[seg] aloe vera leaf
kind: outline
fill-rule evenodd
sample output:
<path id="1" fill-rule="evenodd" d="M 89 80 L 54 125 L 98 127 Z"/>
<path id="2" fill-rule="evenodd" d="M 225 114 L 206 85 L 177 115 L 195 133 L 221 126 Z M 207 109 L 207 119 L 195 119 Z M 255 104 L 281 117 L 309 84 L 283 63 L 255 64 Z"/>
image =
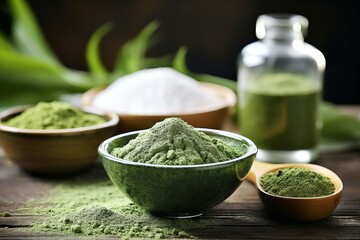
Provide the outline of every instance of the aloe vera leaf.
<path id="1" fill-rule="evenodd" d="M 146 52 L 151 44 L 151 37 L 156 30 L 158 29 L 159 25 L 159 21 L 154 21 L 149 24 L 133 39 L 124 44 L 121 48 L 116 58 L 113 76 L 115 78 L 122 75 L 131 73 L 140 70 L 144 68 L 144 61 Z"/>
<path id="2" fill-rule="evenodd" d="M 14 47 L 10 41 L 1 33 L 0 34 L 0 55 L 2 51 L 15 51 Z"/>
<path id="3" fill-rule="evenodd" d="M 20 88 L 22 84 L 29 84 L 46 88 L 56 88 L 65 89 L 69 91 L 76 92 L 83 91 L 94 86 L 86 73 L 73 71 L 68 71 L 56 65 L 28 56 L 13 52 L 0 51 L 0 81 L 1 85 L 5 84 L 10 81 L 19 85 Z"/>
<path id="4" fill-rule="evenodd" d="M 188 68 L 187 69 L 186 61 L 187 49 L 185 46 L 181 46 L 183 47 L 180 47 L 175 55 L 173 60 L 172 63 L 173 68 L 178 71 L 184 74 L 189 74 L 190 72 Z"/>
<path id="5" fill-rule="evenodd" d="M 95 32 L 91 37 L 87 45 L 86 52 L 86 58 L 87 64 L 91 73 L 92 74 L 94 79 L 100 83 L 105 83 L 108 79 L 109 75 L 109 71 L 106 69 L 101 60 L 99 46 L 102 39 L 111 29 L 112 27 L 110 23 L 106 23 L 99 28 Z"/>
<path id="6" fill-rule="evenodd" d="M 322 102 L 320 106 L 320 113 L 323 126 L 321 130 L 321 137 L 325 139 L 331 139 L 337 141 L 360 141 L 360 121 L 357 119 L 342 112 L 336 105 L 326 102 Z"/>
<path id="7" fill-rule="evenodd" d="M 196 73 L 192 72 L 187 68 L 186 61 L 187 48 L 183 46 L 177 51 L 177 52 L 173 60 L 172 65 L 174 69 L 184 74 L 188 75 L 201 82 L 207 82 L 216 84 L 221 85 L 227 87 L 236 92 L 237 90 L 237 86 L 236 81 L 231 80 L 220 77 L 215 76 L 213 75 Z"/>
<path id="8" fill-rule="evenodd" d="M 63 69 L 61 73 L 62 79 L 66 80 L 66 84 L 70 85 L 73 90 L 73 92 L 83 92 L 90 89 L 91 88 L 99 86 L 99 85 L 88 72 L 70 69 Z"/>
<path id="9" fill-rule="evenodd" d="M 216 84 L 224 86 L 229 88 L 235 92 L 237 91 L 237 86 L 236 81 L 230 80 L 225 78 L 219 77 L 212 75 L 206 74 L 190 73 L 189 75 L 193 77 L 195 79 L 201 82 L 207 82 Z"/>
<path id="10" fill-rule="evenodd" d="M 39 88 L 33 85 L 19 85 L 16 83 L 11 82 L 7 82 L 7 84 L 1 86 L 0 93 L 0 111 L 13 106 L 24 105 L 29 104 L 33 104 L 37 103 L 41 101 L 49 101 L 58 100 L 61 95 L 65 93 L 65 92 L 58 89 L 54 89 L 50 91 L 46 88 Z"/>
<path id="11" fill-rule="evenodd" d="M 161 67 L 169 67 L 171 64 L 171 56 L 165 55 L 165 56 L 153 58 L 147 58 L 143 59 L 143 68 Z"/>
<path id="12" fill-rule="evenodd" d="M 25 0 L 7 0 L 11 10 L 11 14 L 13 17 L 13 32 L 14 42 L 17 48 L 22 52 L 34 57 L 45 61 L 50 63 L 55 64 L 62 66 L 60 62 L 48 45 L 32 12 L 30 8 Z"/>

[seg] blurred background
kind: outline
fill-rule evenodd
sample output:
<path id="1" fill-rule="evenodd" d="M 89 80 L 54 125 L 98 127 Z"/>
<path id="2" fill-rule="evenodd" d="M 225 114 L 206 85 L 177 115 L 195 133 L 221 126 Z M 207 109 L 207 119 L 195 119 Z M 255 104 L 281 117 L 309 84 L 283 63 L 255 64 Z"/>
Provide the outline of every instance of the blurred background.
<path id="1" fill-rule="evenodd" d="M 305 41 L 314 46 L 324 53 L 327 63 L 325 75 L 323 99 L 338 104 L 360 104 L 360 82 L 357 72 L 359 65 L 359 46 L 358 42 L 359 30 L 359 18 L 357 9 L 354 1 L 346 0 L 305 0 L 301 1 L 279 0 L 268 1 L 254 0 L 183 0 L 179 1 L 161 0 L 56 0 L 49 1 L 40 0 L 28 0 L 48 42 L 56 54 L 67 67 L 87 71 L 84 54 L 87 41 L 97 28 L 109 21 L 113 23 L 113 30 L 102 40 L 101 51 L 102 58 L 108 69 L 112 68 L 118 49 L 127 41 L 135 36 L 150 22 L 155 19 L 159 20 L 161 25 L 157 33 L 160 38 L 158 44 L 150 50 L 149 56 L 161 56 L 167 54 L 175 54 L 180 46 L 187 46 L 188 50 L 187 61 L 189 69 L 195 72 L 206 73 L 236 80 L 236 60 L 239 53 L 244 46 L 256 40 L 255 31 L 256 18 L 262 13 L 294 13 L 303 15 L 309 19 L 309 30 Z M 1 0 L 0 27 L 5 33 L 10 33 L 11 18 L 5 0 Z"/>

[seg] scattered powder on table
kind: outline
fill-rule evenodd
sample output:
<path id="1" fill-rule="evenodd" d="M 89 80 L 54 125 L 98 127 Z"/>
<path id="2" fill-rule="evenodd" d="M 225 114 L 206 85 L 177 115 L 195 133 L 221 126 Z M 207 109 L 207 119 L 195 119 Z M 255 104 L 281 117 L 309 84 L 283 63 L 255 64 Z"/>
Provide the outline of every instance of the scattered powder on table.
<path id="1" fill-rule="evenodd" d="M 205 89 L 195 80 L 170 68 L 155 68 L 142 70 L 122 77 L 117 80 L 104 90 L 99 93 L 94 99 L 93 104 L 95 106 L 125 114 L 175 114 L 202 111 L 216 108 L 224 105 L 223 99 L 211 92 Z"/>
<path id="2" fill-rule="evenodd" d="M 100 116 L 93 114 L 87 113 L 69 104 L 62 102 L 55 101 L 53 102 L 41 102 L 34 106 L 27 109 L 19 115 L 3 123 L 5 125 L 18 128 L 29 129 L 64 129 L 81 127 L 90 126 L 106 122 L 106 120 Z"/>
<path id="3" fill-rule="evenodd" d="M 79 178 L 78 180 L 59 183 L 50 193 L 50 196 L 44 199 L 43 202 L 36 201 L 31 203 L 23 209 L 26 212 L 30 211 L 46 217 L 39 221 L 35 222 L 30 231 L 41 232 L 55 233 L 73 236 L 116 236 L 122 239 L 127 238 L 147 239 L 152 238 L 192 238 L 191 231 L 199 231 L 214 224 L 212 220 L 204 218 L 190 219 L 167 219 L 156 217 L 147 213 L 133 203 L 118 190 L 106 177 L 100 179 L 90 175 L 86 178 Z M 35 207 L 34 204 L 39 204 L 44 207 Z"/>
<path id="4" fill-rule="evenodd" d="M 189 165 L 213 163 L 236 158 L 243 154 L 243 148 L 234 148 L 215 138 L 211 137 L 189 125 L 181 119 L 175 118 L 169 118 L 157 123 L 151 128 L 143 131 L 134 139 L 130 140 L 128 144 L 122 147 L 114 148 L 111 153 L 113 156 L 131 161 L 144 163 L 166 165 Z"/>
<path id="5" fill-rule="evenodd" d="M 0 212 L 0 217 L 9 217 L 12 215 L 8 212 Z"/>
<path id="6" fill-rule="evenodd" d="M 260 182 L 261 187 L 267 192 L 271 194 L 288 197 L 317 197 L 329 195 L 333 193 L 335 189 L 334 185 L 329 178 L 323 175 L 307 169 L 303 168 L 283 168 L 276 171 L 265 174 L 261 177 Z"/>

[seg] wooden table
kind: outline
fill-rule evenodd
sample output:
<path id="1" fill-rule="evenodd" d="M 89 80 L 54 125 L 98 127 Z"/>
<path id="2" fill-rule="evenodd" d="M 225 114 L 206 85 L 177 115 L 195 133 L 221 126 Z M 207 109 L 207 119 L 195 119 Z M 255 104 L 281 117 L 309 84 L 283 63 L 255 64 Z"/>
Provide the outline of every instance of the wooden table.
<path id="1" fill-rule="evenodd" d="M 253 185 L 246 181 L 241 186 L 229 199 L 207 212 L 204 217 L 214 219 L 214 224 L 195 235 L 201 239 L 360 239 L 360 149 L 341 152 L 323 153 L 315 163 L 326 167 L 332 170 L 342 179 L 344 187 L 342 200 L 331 216 L 319 221 L 308 223 L 300 223 L 287 221 L 275 218 L 267 213 L 257 195 L 257 191 Z M 46 234 L 37 234 L 24 231 L 15 231 L 18 227 L 29 227 L 38 217 L 18 210 L 30 199 L 38 199 L 45 195 L 56 181 L 33 177 L 22 171 L 10 162 L 0 148 L 0 212 L 11 212 L 11 217 L 0 217 L 0 239 L 30 239 L 59 238 L 59 236 L 50 236 Z M 358 114 L 359 108 L 354 112 L 354 108 L 350 108 L 351 112 Z M 101 168 L 101 165 L 97 165 L 93 168 Z M 74 237 L 67 237 L 64 239 L 74 239 Z M 84 174 L 92 174 L 91 170 Z"/>

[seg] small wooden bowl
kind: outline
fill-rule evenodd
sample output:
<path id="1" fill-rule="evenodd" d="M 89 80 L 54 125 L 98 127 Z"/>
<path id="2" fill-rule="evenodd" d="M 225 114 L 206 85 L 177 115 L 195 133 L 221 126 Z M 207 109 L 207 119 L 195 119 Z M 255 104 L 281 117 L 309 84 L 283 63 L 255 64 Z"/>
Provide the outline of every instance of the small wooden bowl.
<path id="1" fill-rule="evenodd" d="M 212 92 L 222 98 L 224 102 L 223 106 L 209 110 L 198 112 L 189 113 L 165 114 L 147 115 L 118 113 L 121 120 L 117 129 L 117 133 L 120 133 L 150 128 L 156 123 L 170 117 L 178 117 L 182 119 L 192 126 L 202 128 L 221 129 L 225 121 L 233 109 L 236 103 L 236 94 L 228 88 L 220 85 L 208 83 L 201 83 L 202 87 Z M 93 88 L 83 94 L 81 101 L 83 106 L 93 106 L 92 103 L 97 94 L 103 90 L 103 88 Z"/>
<path id="2" fill-rule="evenodd" d="M 42 130 L 14 128 L 1 124 L 3 122 L 22 113 L 28 106 L 22 106 L 9 109 L 0 113 L 0 143 L 4 150 L 7 157 L 20 167 L 25 170 L 38 175 L 51 176 L 64 175 L 76 172 L 92 165 L 98 158 L 97 149 L 100 143 L 114 134 L 116 126 L 119 120 L 117 115 L 113 113 L 108 113 L 98 109 L 82 108 L 83 111 L 103 116 L 108 121 L 104 123 L 92 126 L 68 129 Z"/>
<path id="3" fill-rule="evenodd" d="M 291 220 L 304 222 L 320 220 L 330 215 L 336 208 L 341 200 L 343 188 L 343 184 L 340 178 L 332 171 L 324 167 L 313 164 L 272 164 L 254 161 L 252 168 L 247 178 L 257 186 L 259 196 L 266 209 L 271 213 L 277 216 Z M 304 168 L 322 174 L 329 177 L 335 188 L 334 193 L 329 195 L 318 197 L 287 197 L 274 195 L 266 192 L 260 185 L 260 179 L 263 174 L 283 168 L 289 168 L 297 167 Z"/>

